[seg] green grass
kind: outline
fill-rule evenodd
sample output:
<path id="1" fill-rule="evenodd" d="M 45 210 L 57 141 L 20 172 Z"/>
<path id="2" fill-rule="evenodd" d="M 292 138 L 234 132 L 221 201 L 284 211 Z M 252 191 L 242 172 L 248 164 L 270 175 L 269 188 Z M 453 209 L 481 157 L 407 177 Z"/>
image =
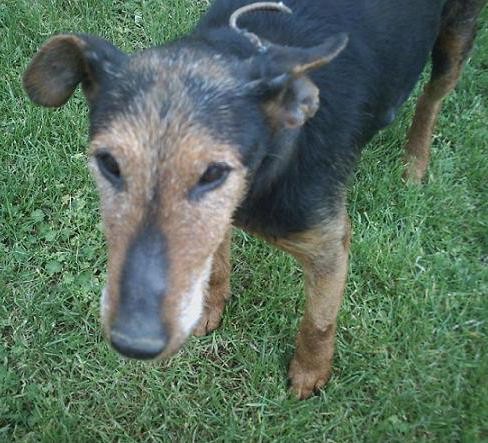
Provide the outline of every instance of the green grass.
<path id="1" fill-rule="evenodd" d="M 32 106 L 22 91 L 19 79 L 32 54 L 51 33 L 66 31 L 91 32 L 108 38 L 127 51 L 166 41 L 186 32 L 206 7 L 207 1 L 183 0 L 113 1 L 77 0 L 4 0 L 0 5 L 0 131 L 0 441 L 276 441 L 285 442 L 404 441 L 475 442 L 488 441 L 488 359 L 487 355 L 488 281 L 488 162 L 488 14 L 485 10 L 476 48 L 457 89 L 447 100 L 435 136 L 429 182 L 421 187 L 406 187 L 400 182 L 403 139 L 415 105 L 411 98 L 394 126 L 379 135 L 365 152 L 348 200 L 354 231 L 349 280 L 339 322 L 335 373 L 329 385 L 321 394 L 301 403 L 289 397 L 284 381 L 303 304 L 301 272 L 291 258 L 242 233 L 236 233 L 233 251 L 233 299 L 227 308 L 222 327 L 205 339 L 192 338 L 178 355 L 166 363 L 144 364 L 120 359 L 102 339 L 99 323 L 98 300 L 105 276 L 106 255 L 99 220 L 97 196 L 86 167 L 87 120 L 84 102 L 79 92 L 64 109 L 51 111 Z"/>

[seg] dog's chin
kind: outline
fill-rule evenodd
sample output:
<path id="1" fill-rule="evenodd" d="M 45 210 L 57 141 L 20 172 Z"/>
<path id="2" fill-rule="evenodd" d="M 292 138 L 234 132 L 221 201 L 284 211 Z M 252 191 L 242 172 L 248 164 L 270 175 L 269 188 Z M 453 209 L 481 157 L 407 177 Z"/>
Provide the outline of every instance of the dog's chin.
<path id="1" fill-rule="evenodd" d="M 121 353 L 116 349 L 112 347 L 113 350 L 117 352 L 122 358 L 130 360 L 137 360 L 149 363 L 154 362 L 161 362 L 169 359 L 179 352 L 183 348 L 188 336 L 177 336 L 170 341 L 163 352 L 151 358 L 140 358 L 127 356 Z M 108 335 L 106 335 L 106 339 L 110 344 L 110 339 Z"/>
<path id="2" fill-rule="evenodd" d="M 167 360 L 176 354 L 184 345 L 198 321 L 199 316 L 197 320 L 191 319 L 191 324 L 181 329 L 178 333 L 174 334 L 171 340 L 163 352 L 153 358 L 143 360 L 147 362 L 154 362 Z M 108 287 L 103 287 L 100 299 L 100 313 L 103 332 L 106 341 L 110 344 L 109 320 Z M 121 357 L 132 360 L 133 358 L 124 355 L 114 349 Z M 195 310 L 198 312 L 201 310 L 197 309 Z"/>
<path id="3" fill-rule="evenodd" d="M 184 337 L 178 338 L 171 340 L 171 341 L 163 352 L 155 357 L 145 361 L 154 362 L 158 362 L 167 360 L 179 352 L 183 347 L 188 337 Z"/>

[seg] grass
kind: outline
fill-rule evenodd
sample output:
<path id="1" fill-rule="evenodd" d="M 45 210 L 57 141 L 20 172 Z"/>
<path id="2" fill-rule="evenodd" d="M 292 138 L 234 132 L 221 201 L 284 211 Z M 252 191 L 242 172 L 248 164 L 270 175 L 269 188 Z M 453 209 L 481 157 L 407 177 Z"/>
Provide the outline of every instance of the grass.
<path id="1" fill-rule="evenodd" d="M 62 110 L 50 111 L 32 106 L 21 90 L 19 79 L 32 54 L 50 34 L 63 31 L 81 31 L 106 36 L 127 52 L 172 39 L 190 29 L 206 6 L 206 1 L 5 0 L 0 6 L 0 70 L 3 75 L 0 84 L 0 196 L 0 441 L 283 441 L 367 441 L 452 441 L 479 442 L 488 440 L 488 358 L 486 353 L 488 306 L 488 201 L 486 152 L 488 145 L 488 15 L 485 9 L 475 50 L 457 90 L 447 100 L 436 132 L 428 185 L 408 188 L 401 183 L 401 150 L 415 100 L 408 101 L 396 123 L 377 137 L 366 150 L 348 199 L 354 230 L 350 275 L 340 318 L 334 376 L 325 391 L 307 401 L 299 403 L 287 394 L 285 377 L 303 304 L 301 273 L 293 259 L 242 233 L 235 233 L 232 285 L 234 296 L 225 313 L 222 327 L 207 338 L 191 339 L 183 350 L 168 363 L 150 364 L 121 360 L 103 341 L 99 325 L 98 300 L 105 276 L 106 256 L 99 221 L 97 197 L 85 164 L 87 126 L 85 105 L 79 92 Z"/>

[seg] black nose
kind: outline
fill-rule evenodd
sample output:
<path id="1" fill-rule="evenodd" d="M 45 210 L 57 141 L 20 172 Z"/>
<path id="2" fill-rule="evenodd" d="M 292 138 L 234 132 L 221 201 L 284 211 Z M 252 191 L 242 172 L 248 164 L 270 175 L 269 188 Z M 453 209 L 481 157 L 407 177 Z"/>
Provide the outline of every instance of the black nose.
<path id="1" fill-rule="evenodd" d="M 133 239 L 132 243 L 128 249 L 121 275 L 119 301 L 111 327 L 111 342 L 115 349 L 125 356 L 141 359 L 147 359 L 154 358 L 163 351 L 168 341 L 163 320 L 164 316 L 162 311 L 163 301 L 166 293 L 167 277 L 166 241 L 162 233 L 153 225 L 144 225 Z"/>
<path id="2" fill-rule="evenodd" d="M 167 340 L 162 326 L 153 328 L 146 324 L 135 330 L 130 325 L 122 325 L 117 321 L 111 331 L 110 339 L 114 348 L 124 356 L 137 359 L 151 359 L 156 357 L 164 351 Z"/>

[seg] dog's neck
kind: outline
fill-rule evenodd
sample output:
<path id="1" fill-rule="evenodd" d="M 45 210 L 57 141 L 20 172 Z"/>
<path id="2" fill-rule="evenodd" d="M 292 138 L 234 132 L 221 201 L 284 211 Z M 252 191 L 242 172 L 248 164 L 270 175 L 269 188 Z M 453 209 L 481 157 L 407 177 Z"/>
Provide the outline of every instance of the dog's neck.
<path id="1" fill-rule="evenodd" d="M 258 197 L 269 190 L 286 172 L 293 163 L 298 146 L 298 139 L 302 129 L 288 129 L 284 128 L 278 130 L 272 134 L 269 140 L 266 144 L 265 154 L 262 160 L 256 168 L 250 175 L 250 185 L 248 194 L 248 198 L 254 198 Z"/>

